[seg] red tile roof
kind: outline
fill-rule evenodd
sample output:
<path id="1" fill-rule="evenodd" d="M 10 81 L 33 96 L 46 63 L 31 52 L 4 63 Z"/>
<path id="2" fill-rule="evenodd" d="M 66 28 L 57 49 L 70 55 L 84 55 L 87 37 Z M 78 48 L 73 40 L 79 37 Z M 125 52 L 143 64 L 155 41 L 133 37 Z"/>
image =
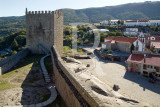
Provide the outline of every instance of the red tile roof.
<path id="1" fill-rule="evenodd" d="M 138 22 L 148 22 L 148 20 L 138 20 Z"/>
<path id="2" fill-rule="evenodd" d="M 150 40 L 150 37 L 155 37 L 156 42 L 157 40 L 160 41 L 160 36 L 154 35 L 150 35 L 152 36 L 146 36 L 146 40 Z"/>
<path id="3" fill-rule="evenodd" d="M 148 20 L 127 20 L 129 21 L 125 21 L 128 22 L 148 22 Z"/>
<path id="4" fill-rule="evenodd" d="M 147 55 L 145 60 L 145 64 L 157 66 L 160 66 L 160 55 L 153 55 L 149 54 L 151 55 Z M 131 54 L 127 60 L 127 61 L 131 62 L 144 63 L 144 55 L 140 54 Z"/>
<path id="5" fill-rule="evenodd" d="M 131 43 L 131 44 L 137 40 L 137 38 L 133 38 L 125 37 L 107 37 L 104 39 L 111 40 L 115 40 L 117 42 L 127 43 Z"/>
<path id="6" fill-rule="evenodd" d="M 104 42 L 101 44 L 105 44 L 113 42 L 111 41 L 106 41 L 108 42 Z"/>
<path id="7" fill-rule="evenodd" d="M 135 62 L 142 63 L 144 58 L 144 55 L 140 54 L 131 54 L 127 60 L 127 61 L 131 62 Z"/>
<path id="8" fill-rule="evenodd" d="M 128 22 L 138 22 L 136 21 L 125 21 Z"/>

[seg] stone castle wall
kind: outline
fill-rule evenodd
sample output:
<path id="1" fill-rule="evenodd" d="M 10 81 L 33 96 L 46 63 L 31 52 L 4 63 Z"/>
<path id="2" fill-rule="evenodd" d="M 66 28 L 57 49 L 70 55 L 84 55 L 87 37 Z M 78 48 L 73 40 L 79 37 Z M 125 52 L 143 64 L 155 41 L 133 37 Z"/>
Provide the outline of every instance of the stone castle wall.
<path id="1" fill-rule="evenodd" d="M 55 45 L 56 46 L 59 53 L 61 53 L 63 48 L 62 49 L 63 43 L 63 16 L 61 12 L 59 11 L 37 11 L 27 11 L 26 9 L 26 38 L 27 36 L 26 44 L 28 49 L 31 50 L 32 53 L 42 54 L 43 52 L 39 45 L 40 44 L 47 49 L 50 50 L 53 45 Z"/>
<path id="2" fill-rule="evenodd" d="M 53 47 L 51 51 L 53 65 L 55 76 L 55 82 L 56 88 L 62 97 L 68 107 L 99 107 L 99 105 L 95 99 L 93 98 L 96 98 L 90 95 L 92 94 L 89 94 L 88 90 L 86 90 L 83 86 L 71 72 L 68 71 L 70 70 L 66 68 L 65 65 L 59 56 L 60 56 L 57 52 L 55 48 Z"/>
<path id="3" fill-rule="evenodd" d="M 14 55 L 10 56 L 7 58 L 1 61 L 0 62 L 0 75 L 4 74 L 5 73 L 18 63 L 19 61 L 25 57 L 26 57 L 29 52 L 29 51 L 30 50 L 26 49 L 24 50 L 23 50 Z"/>
<path id="4" fill-rule="evenodd" d="M 130 49 L 131 45 L 128 43 L 121 43 L 117 42 L 116 44 L 116 48 L 122 52 L 130 53 Z"/>

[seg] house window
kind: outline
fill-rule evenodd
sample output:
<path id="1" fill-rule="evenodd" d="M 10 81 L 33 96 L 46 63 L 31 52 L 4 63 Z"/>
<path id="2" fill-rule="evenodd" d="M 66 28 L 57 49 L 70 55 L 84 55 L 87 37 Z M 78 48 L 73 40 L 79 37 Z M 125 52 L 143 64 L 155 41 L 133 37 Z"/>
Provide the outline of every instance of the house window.
<path id="1" fill-rule="evenodd" d="M 131 63 L 131 67 L 133 67 L 133 63 Z"/>
<path id="2" fill-rule="evenodd" d="M 155 40 L 155 37 L 151 37 L 151 40 Z"/>
<path id="3" fill-rule="evenodd" d="M 144 71 L 143 70 L 143 74 L 148 75 L 148 72 Z"/>
<path id="4" fill-rule="evenodd" d="M 145 65 L 143 65 L 143 69 L 146 69 L 148 67 Z"/>

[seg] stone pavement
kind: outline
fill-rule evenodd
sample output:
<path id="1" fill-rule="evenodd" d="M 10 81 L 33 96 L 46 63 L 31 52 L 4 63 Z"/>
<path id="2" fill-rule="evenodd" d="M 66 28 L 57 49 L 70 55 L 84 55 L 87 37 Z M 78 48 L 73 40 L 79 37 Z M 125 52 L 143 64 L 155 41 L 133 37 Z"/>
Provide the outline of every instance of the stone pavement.
<path id="1" fill-rule="evenodd" d="M 55 100 L 57 96 L 57 92 L 55 88 L 55 84 L 49 84 L 47 88 L 50 90 L 51 94 L 50 98 L 48 100 L 41 103 L 28 105 L 14 106 L 3 106 L 6 107 L 44 107 L 50 104 Z"/>

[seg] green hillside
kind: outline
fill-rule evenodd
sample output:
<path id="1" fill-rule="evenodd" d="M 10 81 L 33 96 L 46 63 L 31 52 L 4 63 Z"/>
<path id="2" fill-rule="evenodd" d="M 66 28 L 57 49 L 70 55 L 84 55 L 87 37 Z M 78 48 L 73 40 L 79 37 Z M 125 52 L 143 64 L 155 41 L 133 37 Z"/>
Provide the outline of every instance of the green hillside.
<path id="1" fill-rule="evenodd" d="M 98 8 L 92 8 L 73 10 L 75 9 L 62 9 L 64 17 L 64 24 L 66 25 L 70 23 L 77 22 L 86 22 L 95 23 L 99 22 L 103 20 L 118 19 L 124 20 L 127 19 L 133 19 L 131 20 L 138 19 L 153 19 L 160 20 L 160 11 L 159 13 L 160 7 L 160 1 L 156 1 L 158 2 L 153 2 L 135 3 L 131 3 L 122 5 L 114 6 L 109 6 Z M 22 17 L 0 17 L 0 36 L 4 36 L 11 33 L 16 32 L 24 28 L 25 28 L 25 16 L 20 16 Z"/>
<path id="2" fill-rule="evenodd" d="M 24 22 L 25 17 L 23 16 L 18 17 L 12 16 L 14 17 L 0 17 L 0 36 L 4 36 L 18 31 L 25 28 L 25 20 Z"/>
<path id="3" fill-rule="evenodd" d="M 159 13 L 160 7 L 160 2 L 146 2 L 144 3 L 131 3 L 122 5 L 114 6 L 109 6 L 98 8 L 91 8 L 75 10 L 71 9 L 63 9 L 64 19 L 64 23 L 67 24 L 71 22 L 88 22 L 95 23 L 103 20 L 118 19 L 125 20 L 130 19 L 134 20 L 135 19 L 156 19 L 156 20 L 160 19 L 160 11 Z"/>

